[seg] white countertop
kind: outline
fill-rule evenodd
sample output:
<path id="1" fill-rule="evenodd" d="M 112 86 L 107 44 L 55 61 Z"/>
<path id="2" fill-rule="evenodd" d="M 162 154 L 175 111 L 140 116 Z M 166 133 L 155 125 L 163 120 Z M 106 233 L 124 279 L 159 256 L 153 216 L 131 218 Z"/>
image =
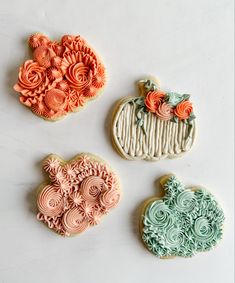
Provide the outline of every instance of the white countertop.
<path id="1" fill-rule="evenodd" d="M 176 282 L 182 283 L 233 282 L 233 219 L 234 215 L 233 150 L 233 0 L 177 0 L 157 0 L 141 1 L 137 0 L 51 1 L 8 0 L 1 3 L 0 14 L 0 133 L 1 178 L 0 225 L 0 283 L 39 283 L 43 282 L 110 283 Z M 91 102 L 79 113 L 70 115 L 64 120 L 54 123 L 47 122 L 35 116 L 27 109 L 18 103 L 18 95 L 11 89 L 17 78 L 18 67 L 29 56 L 25 41 L 28 35 L 38 31 L 44 32 L 54 40 L 65 34 L 81 34 L 97 51 L 103 59 L 109 73 L 108 84 L 102 96 Z M 148 163 L 147 161 L 132 162 L 122 159 L 112 147 L 109 135 L 110 119 L 114 103 L 121 97 L 135 93 L 134 81 L 152 74 L 159 78 L 163 89 L 186 93 L 190 93 L 196 109 L 198 132 L 197 140 L 191 152 L 179 159 Z M 90 152 L 101 156 L 116 170 L 122 183 L 123 197 L 120 205 L 104 218 L 101 224 L 76 237 L 63 238 L 52 232 L 35 219 L 35 188 L 44 180 L 39 163 L 48 153 L 57 153 L 67 160 L 80 152 Z M 226 216 L 224 238 L 213 251 L 201 253 L 190 259 L 159 260 L 146 250 L 139 239 L 138 228 L 138 206 L 147 198 L 154 196 L 156 191 L 155 180 L 169 172 L 176 173 L 186 185 L 203 185 L 213 193 L 223 208 Z"/>

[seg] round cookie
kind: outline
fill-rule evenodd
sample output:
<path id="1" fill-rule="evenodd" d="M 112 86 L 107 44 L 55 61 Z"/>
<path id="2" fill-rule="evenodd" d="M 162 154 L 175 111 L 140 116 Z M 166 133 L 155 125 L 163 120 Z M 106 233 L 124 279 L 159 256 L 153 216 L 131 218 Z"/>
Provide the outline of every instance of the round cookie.
<path id="1" fill-rule="evenodd" d="M 189 188 L 185 188 L 179 180 L 173 175 L 169 175 L 161 178 L 160 183 L 166 193 L 163 198 L 154 197 L 147 200 L 143 203 L 142 208 L 140 222 L 140 229 L 141 239 L 149 251 L 159 258 L 172 258 L 177 256 L 182 257 L 191 257 L 197 253 L 211 250 L 218 242 L 222 238 L 223 232 L 224 215 L 222 210 L 212 195 L 204 189 L 197 187 Z"/>
<path id="2" fill-rule="evenodd" d="M 91 226 L 97 225 L 100 221 L 102 217 L 118 204 L 121 194 L 119 182 L 116 175 L 105 161 L 94 155 L 90 154 L 81 154 L 66 162 L 58 156 L 51 154 L 42 163 L 43 170 L 48 174 L 49 180 L 39 186 L 37 201 L 37 206 L 39 211 L 37 215 L 37 219 L 45 223 L 51 229 L 63 236 L 70 236 L 81 233 Z"/>
<path id="3" fill-rule="evenodd" d="M 112 129 L 112 140 L 115 147 L 120 155 L 128 160 L 146 160 L 155 161 L 166 158 L 173 158 L 178 157 L 190 150 L 194 143 L 196 130 L 192 103 L 189 100 L 190 96 L 187 94 L 180 94 L 173 92 L 165 92 L 161 91 L 156 83 L 149 79 L 139 81 L 140 96 L 125 97 L 118 102 L 113 114 Z"/>
<path id="4" fill-rule="evenodd" d="M 33 52 L 33 58 L 25 61 L 19 70 L 18 82 L 14 87 L 15 91 L 20 93 L 19 101 L 31 109 L 33 113 L 47 120 L 53 121 L 61 119 L 69 113 L 78 111 L 85 105 L 87 101 L 96 97 L 104 87 L 106 79 L 105 72 L 105 67 L 96 53 L 90 46 L 81 36 L 65 35 L 58 41 L 51 41 L 47 36 L 37 33 L 30 36 L 28 42 Z"/>

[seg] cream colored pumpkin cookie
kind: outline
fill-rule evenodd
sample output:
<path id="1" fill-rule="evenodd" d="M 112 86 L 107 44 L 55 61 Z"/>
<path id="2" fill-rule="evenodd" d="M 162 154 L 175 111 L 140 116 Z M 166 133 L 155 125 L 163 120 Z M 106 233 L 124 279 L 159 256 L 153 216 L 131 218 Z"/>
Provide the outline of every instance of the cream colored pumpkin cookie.
<path id="1" fill-rule="evenodd" d="M 148 79 L 139 81 L 140 96 L 135 96 L 125 97 L 119 101 L 113 115 L 112 128 L 112 139 L 115 147 L 120 154 L 125 158 L 129 160 L 150 160 L 155 161 L 166 158 L 174 158 L 180 156 L 191 149 L 195 139 L 195 116 L 192 104 L 189 99 L 191 97 L 187 94 L 180 94 L 173 92 L 164 92 L 160 90 L 157 84 L 153 80 Z"/>

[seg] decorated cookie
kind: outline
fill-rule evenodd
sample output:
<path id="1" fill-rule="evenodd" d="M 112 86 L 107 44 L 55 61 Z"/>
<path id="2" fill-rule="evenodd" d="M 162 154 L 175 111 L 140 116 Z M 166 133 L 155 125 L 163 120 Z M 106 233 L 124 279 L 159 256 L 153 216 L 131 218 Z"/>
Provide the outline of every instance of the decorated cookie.
<path id="1" fill-rule="evenodd" d="M 73 159 L 67 162 L 56 155 L 49 155 L 43 162 L 43 168 L 49 177 L 48 181 L 40 186 L 37 201 L 37 206 L 39 211 L 37 215 L 37 219 L 45 223 L 51 229 L 63 236 L 69 236 L 83 232 L 90 227 L 98 224 L 103 216 L 118 204 L 120 197 L 120 189 L 118 180 L 115 174 L 105 162 L 96 156 L 89 154 L 82 154 L 77 156 Z"/>
<path id="2" fill-rule="evenodd" d="M 88 100 L 92 99 L 98 95 L 105 85 L 105 70 L 104 66 L 95 52 L 81 36 L 65 35 L 58 41 L 52 41 L 45 35 L 37 33 L 30 36 L 28 42 L 33 52 L 32 58 L 25 61 L 19 70 L 18 82 L 14 87 L 15 91 L 20 93 L 19 101 L 31 109 L 33 113 L 47 120 L 58 120 L 71 112 L 75 112 L 82 108 Z"/>
<path id="3" fill-rule="evenodd" d="M 112 137 L 114 145 L 120 154 L 125 158 L 129 160 L 138 160 L 142 159 L 155 161 L 165 158 L 172 158 L 177 157 L 188 151 L 193 145 L 195 138 L 195 115 L 193 111 L 193 106 L 189 99 L 191 97 L 187 94 L 181 94 L 173 92 L 165 92 L 160 90 L 155 82 L 149 79 L 139 81 L 140 96 L 134 96 L 126 97 L 120 101 L 115 109 L 112 126 Z"/>
<path id="4" fill-rule="evenodd" d="M 224 213 L 212 195 L 204 189 L 198 187 L 186 188 L 183 185 L 174 175 L 163 176 L 160 182 L 165 192 L 164 198 L 151 198 L 144 203 L 141 215 L 140 224 L 140 231 L 142 239 L 149 251 L 158 257 L 165 258 L 180 256 L 181 257 L 190 257 L 194 255 L 198 252 L 208 251 L 212 249 L 222 237 L 223 231 Z"/>

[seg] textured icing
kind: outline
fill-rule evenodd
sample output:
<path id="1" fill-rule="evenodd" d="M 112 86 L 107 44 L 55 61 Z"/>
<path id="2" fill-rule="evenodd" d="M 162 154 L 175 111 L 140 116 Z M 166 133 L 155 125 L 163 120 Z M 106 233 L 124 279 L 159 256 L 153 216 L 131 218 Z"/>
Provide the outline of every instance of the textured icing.
<path id="1" fill-rule="evenodd" d="M 105 70 L 104 66 L 96 54 L 80 36 L 75 36 L 67 35 L 63 36 L 60 42 L 51 41 L 44 35 L 38 33 L 30 36 L 28 41 L 29 45 L 33 50 L 33 60 L 27 60 L 19 69 L 18 83 L 13 88 L 20 93 L 20 102 L 30 108 L 37 115 L 49 120 L 56 120 L 66 115 L 70 112 L 74 112 L 84 105 L 91 97 L 95 97 L 105 85 Z"/>
<path id="2" fill-rule="evenodd" d="M 43 187 L 38 195 L 37 204 L 39 212 L 37 216 L 38 220 L 42 221 L 47 224 L 49 228 L 64 236 L 69 236 L 73 234 L 80 233 L 87 229 L 90 226 L 98 224 L 103 215 L 108 213 L 110 209 L 114 208 L 118 204 L 120 197 L 120 191 L 117 179 L 115 175 L 104 163 L 86 155 L 79 156 L 67 163 L 63 162 L 59 157 L 52 155 L 47 158 L 43 163 L 43 169 L 49 174 L 50 184 Z"/>
<path id="3" fill-rule="evenodd" d="M 164 186 L 165 196 L 160 200 L 151 201 L 146 207 L 141 220 L 142 224 L 141 232 L 142 238 L 148 249 L 158 257 L 165 257 L 176 256 L 189 257 L 200 251 L 207 251 L 214 247 L 221 238 L 223 232 L 222 228 L 224 220 L 224 215 L 222 210 L 212 195 L 203 189 L 197 187 L 195 190 L 187 189 L 177 180 L 175 176 L 170 176 L 167 180 Z"/>
<path id="4" fill-rule="evenodd" d="M 127 97 L 121 101 L 114 116 L 112 131 L 113 141 L 119 152 L 128 160 L 137 160 L 141 159 L 152 160 L 158 160 L 169 157 L 176 157 L 191 149 L 195 139 L 195 117 L 192 111 L 192 104 L 188 100 L 190 95 L 182 95 L 174 93 L 165 93 L 156 89 L 155 84 L 153 90 L 147 92 L 146 96 L 134 97 Z M 149 90 L 154 86 L 150 84 Z"/>

